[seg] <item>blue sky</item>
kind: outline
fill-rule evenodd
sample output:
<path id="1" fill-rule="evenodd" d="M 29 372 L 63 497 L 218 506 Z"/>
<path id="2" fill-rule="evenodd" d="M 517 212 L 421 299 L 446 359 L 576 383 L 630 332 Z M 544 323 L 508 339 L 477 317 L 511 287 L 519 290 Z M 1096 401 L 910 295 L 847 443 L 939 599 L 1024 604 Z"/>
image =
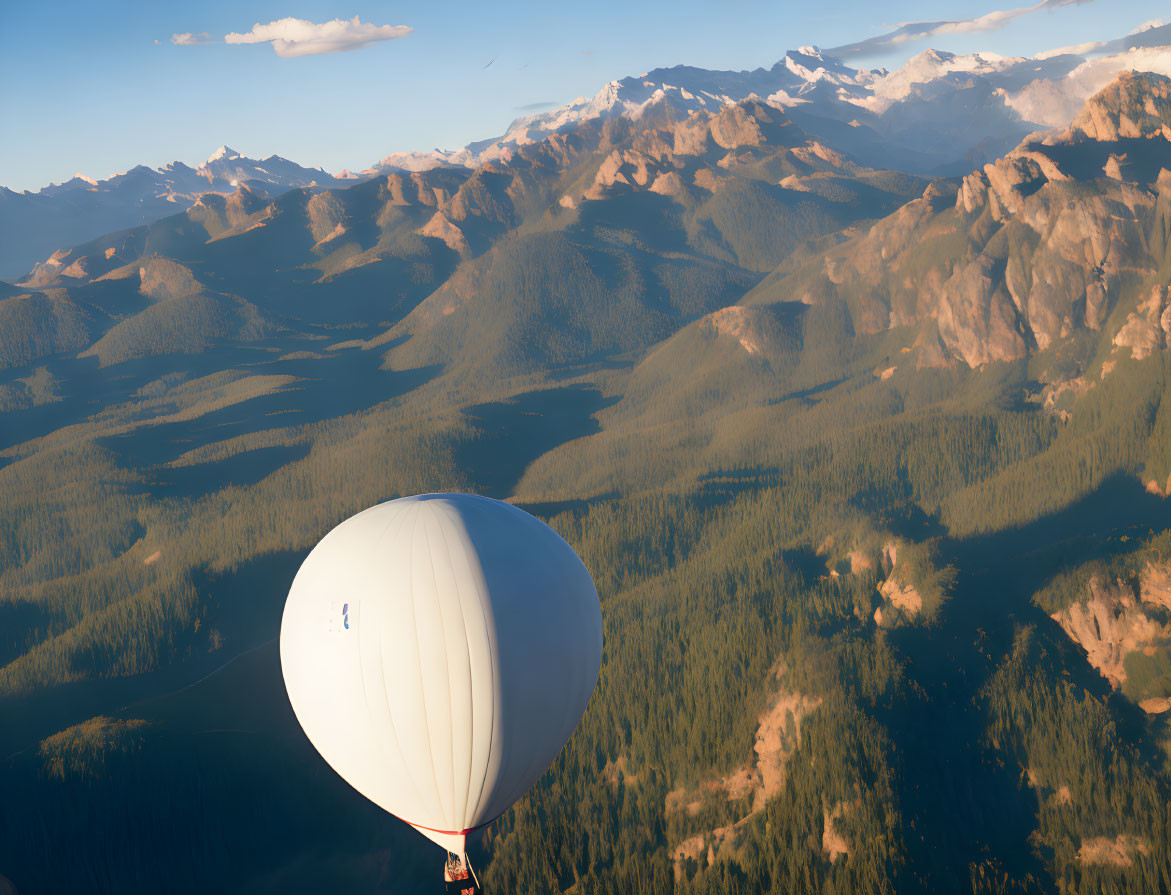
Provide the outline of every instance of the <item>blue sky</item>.
<path id="1" fill-rule="evenodd" d="M 105 3 L 4 1 L 0 6 L 0 119 L 6 139 L 0 142 L 0 185 L 30 190 L 79 172 L 99 178 L 138 164 L 159 165 L 175 159 L 197 164 L 223 142 L 254 158 L 276 153 L 306 165 L 361 169 L 391 151 L 453 147 L 501 133 L 510 120 L 536 104 L 558 104 L 594 92 L 607 80 L 675 64 L 738 69 L 772 65 L 788 49 L 809 43 L 829 48 L 866 40 L 905 22 L 963 20 L 1014 7 L 1023 0 L 972 2 L 833 2 L 654 0 L 631 2 L 428 2 L 244 0 L 180 4 L 115 0 Z M 1158 16 L 1167 17 L 1166 0 L 1101 0 L 1063 5 L 1067 0 L 1046 0 L 1050 7 L 1014 17 L 1000 30 L 940 34 L 899 44 L 893 51 L 850 59 L 852 65 L 893 67 L 928 46 L 958 52 L 982 50 L 1025 55 L 1056 47 L 1117 37 Z M 281 57 L 270 43 L 224 44 L 224 36 L 288 17 L 319 23 L 358 15 L 364 25 L 409 25 L 406 37 L 375 42 L 351 51 Z M 211 44 L 174 45 L 171 35 L 208 33 Z"/>

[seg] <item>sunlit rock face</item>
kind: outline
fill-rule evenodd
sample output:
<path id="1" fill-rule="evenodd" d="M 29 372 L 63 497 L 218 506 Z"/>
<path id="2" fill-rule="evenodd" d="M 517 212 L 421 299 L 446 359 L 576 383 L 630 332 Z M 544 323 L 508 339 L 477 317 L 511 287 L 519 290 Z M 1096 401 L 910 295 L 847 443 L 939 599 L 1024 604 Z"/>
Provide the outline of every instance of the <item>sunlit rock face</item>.
<path id="1" fill-rule="evenodd" d="M 940 182 L 839 249 L 826 254 L 822 283 L 805 276 L 799 284 L 808 296 L 836 296 L 848 303 L 855 331 L 873 333 L 900 326 L 919 326 L 917 367 L 957 361 L 970 367 L 1021 359 L 1080 332 L 1099 332 L 1110 326 L 1113 344 L 1138 360 L 1165 346 L 1171 320 L 1163 283 L 1137 297 L 1136 286 L 1162 269 L 1171 237 L 1171 78 L 1149 73 L 1122 76 L 1093 97 L 1073 125 L 1042 140 L 1030 139 L 1001 159 L 966 175 L 957 188 Z M 1128 314 L 1112 319 L 1113 310 L 1137 302 Z"/>
<path id="2" fill-rule="evenodd" d="M 1171 609 L 1171 565 L 1148 563 L 1135 582 L 1091 580 L 1088 585 L 1090 599 L 1063 609 L 1052 616 L 1069 636 L 1086 650 L 1088 660 L 1116 689 L 1126 681 L 1125 659 L 1131 652 L 1157 650 L 1171 635 L 1171 625 L 1164 621 L 1166 612 Z M 1150 708 L 1157 711 L 1161 709 L 1163 703 L 1151 701 Z"/>

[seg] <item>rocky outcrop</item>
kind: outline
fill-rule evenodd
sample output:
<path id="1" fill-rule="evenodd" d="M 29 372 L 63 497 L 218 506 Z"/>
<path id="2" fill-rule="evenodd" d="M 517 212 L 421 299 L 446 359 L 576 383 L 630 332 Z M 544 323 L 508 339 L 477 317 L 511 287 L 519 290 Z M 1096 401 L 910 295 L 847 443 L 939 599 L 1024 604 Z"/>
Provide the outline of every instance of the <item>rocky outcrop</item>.
<path id="1" fill-rule="evenodd" d="M 1035 790 L 1040 801 L 1047 801 L 1058 807 L 1070 806 L 1073 802 L 1072 793 L 1067 782 L 1054 783 L 1043 780 L 1038 770 L 1034 767 L 1027 767 L 1024 776 L 1031 788 Z"/>
<path id="2" fill-rule="evenodd" d="M 708 832 L 697 834 L 685 840 L 675 847 L 672 853 L 674 876 L 677 883 L 685 879 L 687 862 L 692 861 L 701 867 L 711 866 L 719 860 L 726 860 L 736 855 L 744 826 L 744 820 Z"/>
<path id="3" fill-rule="evenodd" d="M 140 278 L 139 292 L 157 301 L 186 297 L 195 294 L 202 288 L 189 268 L 163 258 L 153 257 L 140 264 L 137 271 Z"/>
<path id="4" fill-rule="evenodd" d="M 616 789 L 621 786 L 636 785 L 639 776 L 631 771 L 627 757 L 623 755 L 615 759 L 608 760 L 602 771 L 602 777 L 612 788 Z"/>
<path id="5" fill-rule="evenodd" d="M 1137 855 L 1150 856 L 1150 843 L 1144 838 L 1133 835 L 1122 834 L 1112 838 L 1103 836 L 1083 839 L 1075 859 L 1084 865 L 1101 864 L 1122 868 L 1131 867 Z"/>
<path id="6" fill-rule="evenodd" d="M 457 225 L 472 218 L 477 218 L 484 222 L 494 224 L 502 228 L 510 228 L 518 222 L 518 217 L 512 200 L 508 193 L 512 178 L 510 173 L 485 167 L 478 170 L 460 185 L 450 202 L 441 203 L 441 209 L 450 220 Z"/>
<path id="7" fill-rule="evenodd" d="M 605 157 L 596 174 L 592 186 L 582 195 L 585 199 L 590 200 L 603 198 L 622 186 L 632 189 L 650 188 L 662 176 L 675 173 L 674 166 L 631 149 L 623 150 L 615 149 Z"/>
<path id="8" fill-rule="evenodd" d="M 1153 697 L 1139 701 L 1139 705 L 1142 710 L 1149 715 L 1156 715 L 1165 713 L 1171 709 L 1171 697 Z"/>
<path id="9" fill-rule="evenodd" d="M 993 344 L 984 352 L 973 352 L 963 343 L 963 337 L 1004 341 L 1004 325 L 987 327 L 987 334 L 973 325 L 944 329 L 942 302 L 940 330 L 949 346 L 967 359 L 1021 353 L 1029 340 L 1042 349 L 1080 329 L 1100 330 L 1125 278 L 1150 274 L 1156 265 L 1144 251 L 1146 224 L 1154 209 L 1154 195 L 1126 184 L 1101 183 L 1093 194 L 1047 178 L 1028 182 L 1027 191 L 1018 184 L 1002 183 L 1001 188 L 965 189 L 965 214 L 974 217 L 984 213 L 1006 226 L 985 244 L 981 273 L 991 276 L 994 283 L 983 291 L 968 286 L 973 319 L 980 320 L 979 307 L 1011 319 L 1024 341 L 1008 336 L 1013 349 L 1007 352 Z M 993 305 L 986 291 L 997 286 L 1006 290 L 1012 302 Z M 1013 168 L 1020 160 L 1008 159 L 993 167 Z M 955 277 L 972 277 L 969 266 Z M 965 180 L 966 188 L 976 175 Z"/>
<path id="10" fill-rule="evenodd" d="M 66 249 L 62 249 L 54 252 L 42 262 L 35 267 L 31 275 L 18 285 L 35 290 L 56 283 L 63 271 L 76 263 L 76 259 L 70 259 L 71 251 Z"/>
<path id="11" fill-rule="evenodd" d="M 1043 409 L 1060 417 L 1064 422 L 1070 418 L 1070 410 L 1077 400 L 1090 391 L 1095 385 L 1095 381 L 1082 377 L 1077 377 L 1067 380 L 1061 380 L 1047 384 L 1040 393 L 1040 399 Z M 1102 374 L 1107 376 L 1109 371 L 1104 369 Z"/>
<path id="12" fill-rule="evenodd" d="M 1025 153 L 985 165 L 983 169 L 967 176 L 964 180 L 957 199 L 957 205 L 967 213 L 972 213 L 987 207 L 994 221 L 1002 221 L 1020 212 L 1028 195 L 1049 180 L 1039 161 L 1042 157 L 1035 153 Z M 1055 164 L 1048 167 L 1049 174 L 1062 180 L 1069 179 L 1061 175 Z"/>
<path id="13" fill-rule="evenodd" d="M 831 809 L 823 808 L 823 823 L 822 850 L 828 857 L 831 863 L 835 862 L 839 857 L 847 857 L 851 852 L 851 846 L 849 842 L 839 829 L 837 823 L 849 810 L 851 806 L 845 802 L 840 802 Z"/>
<path id="14" fill-rule="evenodd" d="M 1171 608 L 1171 565 L 1148 562 L 1136 579 L 1129 581 L 1117 580 L 1110 583 L 1094 576 L 1088 583 L 1089 600 L 1069 606 L 1051 615 L 1065 632 L 1086 651 L 1088 660 L 1117 690 L 1126 679 L 1125 658 L 1134 651 L 1156 649 L 1171 637 L 1171 623 L 1164 621 Z"/>
<path id="15" fill-rule="evenodd" d="M 335 238 L 339 227 L 344 228 L 345 210 L 335 194 L 327 192 L 317 194 L 311 197 L 306 205 L 306 212 L 311 234 L 315 244 L 320 244 L 330 239 Z"/>
<path id="16" fill-rule="evenodd" d="M 953 352 L 972 368 L 989 362 L 1015 360 L 1025 356 L 1026 344 L 1018 311 L 1008 291 L 1004 278 L 1004 266 L 996 259 L 982 255 L 952 276 L 945 285 L 937 313 L 937 323 L 940 336 Z"/>
<path id="17" fill-rule="evenodd" d="M 1163 497 L 1171 497 L 1171 475 L 1169 475 L 1165 483 L 1160 483 L 1158 479 L 1153 478 L 1146 481 L 1145 488 L 1147 492 Z"/>
<path id="18" fill-rule="evenodd" d="M 265 197 L 257 194 L 242 184 L 235 192 L 226 196 L 212 193 L 201 196 L 186 212 L 187 217 L 204 228 L 209 238 L 214 239 L 227 232 L 246 226 L 252 216 L 264 211 L 269 204 L 269 200 Z M 108 249 L 108 259 L 112 253 Z"/>
<path id="19" fill-rule="evenodd" d="M 650 187 L 650 192 L 666 196 L 675 197 L 682 196 L 686 190 L 679 174 L 673 170 L 657 174 L 654 181 Z"/>
<path id="20" fill-rule="evenodd" d="M 437 211 L 427 223 L 416 232 L 421 235 L 439 239 L 452 250 L 462 255 L 468 254 L 470 250 L 468 243 L 462 231 L 444 216 L 442 212 Z"/>
<path id="21" fill-rule="evenodd" d="M 754 744 L 758 784 L 754 788 L 754 809 L 762 809 L 765 801 L 784 787 L 787 763 L 799 745 L 801 720 L 820 705 L 821 699 L 791 692 L 780 692 L 772 701 L 770 706 L 761 716 Z"/>
<path id="22" fill-rule="evenodd" d="M 890 540 L 883 546 L 881 563 L 888 576 L 879 584 L 878 591 L 883 603 L 874 610 L 873 619 L 878 627 L 889 627 L 900 623 L 914 622 L 924 614 L 925 602 L 937 606 L 942 596 L 943 586 L 938 579 L 940 574 L 934 569 L 934 555 L 928 546 Z M 900 553 L 905 561 L 900 562 Z"/>
<path id="23" fill-rule="evenodd" d="M 923 604 L 922 596 L 912 584 L 901 584 L 892 577 L 884 581 L 880 587 L 880 593 L 895 607 L 900 610 L 909 618 L 913 618 L 921 612 Z"/>
<path id="24" fill-rule="evenodd" d="M 1113 142 L 1123 139 L 1159 137 L 1171 141 L 1171 78 L 1148 72 L 1141 73 L 1127 72 L 1088 101 L 1069 128 L 1070 137 L 1105 142 Z"/>
<path id="25" fill-rule="evenodd" d="M 832 172 L 851 174 L 859 169 L 844 156 L 814 139 L 791 122 L 779 108 L 751 98 L 741 103 L 723 105 L 715 111 L 698 110 L 679 121 L 647 115 L 643 130 L 609 148 L 589 183 L 577 183 L 557 200 L 561 208 L 577 208 L 582 201 L 595 201 L 621 193 L 645 190 L 684 201 L 691 186 L 715 194 L 741 170 L 749 166 L 756 177 L 761 170 L 775 170 L 786 175 L 776 179 L 783 184 L 804 190 L 801 177 Z"/>
<path id="26" fill-rule="evenodd" d="M 782 691 L 775 694 L 758 720 L 758 727 L 754 743 L 755 761 L 717 780 L 705 781 L 693 789 L 677 789 L 667 795 L 665 805 L 667 812 L 685 811 L 692 816 L 698 814 L 705 796 L 716 794 L 730 800 L 750 799 L 753 812 L 761 810 L 768 798 L 780 792 L 784 787 L 787 764 L 799 745 L 801 720 L 820 705 L 820 699 L 793 692 Z"/>
<path id="27" fill-rule="evenodd" d="M 763 809 L 768 798 L 782 791 L 785 784 L 787 764 L 799 746 L 801 720 L 821 705 L 821 699 L 782 689 L 773 696 L 760 716 L 754 744 L 755 761 L 718 780 L 704 781 L 694 789 L 677 789 L 667 794 L 664 810 L 669 814 L 683 812 L 694 817 L 701 809 L 705 798 L 722 798 L 730 801 L 749 800 L 750 807 L 747 814 L 736 823 L 688 838 L 672 849 L 676 880 L 682 879 L 686 863 L 690 858 L 704 867 L 734 855 L 744 826 L 752 817 Z M 829 822 L 832 846 L 842 845 L 831 823 L 842 813 L 836 808 Z M 783 666 L 776 672 L 776 680 L 783 678 L 785 670 Z M 848 846 L 839 853 L 848 853 Z"/>
<path id="28" fill-rule="evenodd" d="M 1130 314 L 1113 339 L 1113 346 L 1120 348 L 1129 348 L 1132 359 L 1141 360 L 1149 356 L 1155 351 L 1166 347 L 1171 336 L 1171 286 L 1155 286 L 1135 311 Z"/>
<path id="29" fill-rule="evenodd" d="M 845 546 L 851 542 L 838 543 L 838 536 L 831 534 L 824 539 L 815 551 L 818 556 L 825 557 L 827 569 L 831 577 L 839 577 L 845 575 L 857 575 L 872 571 L 886 559 L 856 541 L 847 550 Z"/>
<path id="30" fill-rule="evenodd" d="M 904 325 L 920 329 L 914 344 L 916 366 L 940 366 L 952 359 L 971 367 L 1024 358 L 1080 331 L 1101 331 L 1120 302 L 1132 300 L 1134 288 L 1164 266 L 1171 243 L 1171 175 L 1163 172 L 1171 151 L 1164 129 L 1171 118 L 1171 80 L 1153 74 L 1123 77 L 1091 100 L 1071 130 L 1043 141 L 1031 139 L 1006 156 L 967 175 L 957 188 L 936 181 L 922 195 L 817 261 L 771 291 L 779 298 L 808 301 L 845 300 L 856 333 L 875 333 Z M 1163 328 L 1166 297 L 1142 306 L 1124 325 L 1115 343 L 1141 358 L 1166 347 L 1168 330 Z"/>
<path id="31" fill-rule="evenodd" d="M 775 340 L 777 327 L 775 318 L 766 311 L 758 308 L 739 306 L 731 306 L 714 312 L 701 319 L 699 326 L 701 332 L 733 340 L 749 355 L 760 355 L 768 353 L 772 348 Z"/>
<path id="32" fill-rule="evenodd" d="M 773 116 L 780 117 L 776 110 L 771 110 L 759 103 L 751 103 L 751 108 L 741 105 L 731 105 L 725 106 L 709 120 L 708 125 L 713 142 L 725 149 L 732 149 L 748 146 L 758 146 L 764 143 L 766 139 L 762 125 L 775 123 Z M 783 127 L 789 123 L 784 121 Z"/>

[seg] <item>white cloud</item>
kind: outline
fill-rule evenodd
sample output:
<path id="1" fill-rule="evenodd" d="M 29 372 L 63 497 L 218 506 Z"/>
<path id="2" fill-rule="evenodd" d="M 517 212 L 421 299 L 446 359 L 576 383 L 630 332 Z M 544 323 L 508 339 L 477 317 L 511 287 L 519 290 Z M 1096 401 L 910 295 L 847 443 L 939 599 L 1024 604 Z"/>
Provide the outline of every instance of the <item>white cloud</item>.
<path id="1" fill-rule="evenodd" d="M 186 33 L 177 33 L 172 35 L 171 42 L 177 45 L 194 45 L 210 43 L 208 32 L 194 33 L 188 32 Z"/>
<path id="2" fill-rule="evenodd" d="M 1050 50 L 1037 54 L 1035 58 L 1043 60 L 1060 55 L 1069 54 L 1087 57 L 1119 54 L 1133 49 L 1150 48 L 1164 48 L 1171 44 L 1171 27 L 1158 19 L 1153 19 L 1134 30 L 1124 37 L 1106 41 L 1094 41 Z"/>
<path id="3" fill-rule="evenodd" d="M 414 29 L 404 25 L 377 25 L 361 23 L 357 15 L 352 20 L 337 19 L 318 24 L 302 19 L 288 17 L 265 24 L 256 23 L 248 33 L 228 33 L 224 39 L 227 44 L 271 43 L 278 56 L 292 57 L 354 50 L 377 42 L 405 37 Z"/>
<path id="4" fill-rule="evenodd" d="M 1040 60 L 1045 60 L 1057 57 L 1063 55 L 1073 55 L 1084 56 L 1095 52 L 1107 46 L 1107 42 L 1097 41 L 1083 43 L 1057 48 L 1038 53 L 1034 58 Z"/>
<path id="5" fill-rule="evenodd" d="M 1171 76 L 1171 47 L 1141 47 L 1116 54 L 1088 60 L 1075 68 L 1064 77 L 1056 80 L 1042 79 L 1033 82 L 1016 93 L 1006 97 L 1006 104 L 1016 110 L 1025 120 L 1051 127 L 1065 126 L 1072 120 L 1087 99 L 1111 82 L 1123 71 L 1149 71 Z"/>
<path id="6" fill-rule="evenodd" d="M 1132 35 L 1137 34 L 1155 28 L 1162 28 L 1166 23 L 1162 18 L 1155 18 L 1140 25 L 1129 33 Z"/>
<path id="7" fill-rule="evenodd" d="M 851 56 L 874 55 L 889 51 L 901 44 L 942 34 L 979 32 L 999 30 L 1018 17 L 1045 9 L 1053 10 L 1060 7 L 1078 5 L 1093 0 L 1039 0 L 1035 5 L 1006 10 L 996 10 L 980 16 L 962 20 L 919 22 L 903 23 L 890 32 L 826 51 L 830 55 L 842 57 Z"/>

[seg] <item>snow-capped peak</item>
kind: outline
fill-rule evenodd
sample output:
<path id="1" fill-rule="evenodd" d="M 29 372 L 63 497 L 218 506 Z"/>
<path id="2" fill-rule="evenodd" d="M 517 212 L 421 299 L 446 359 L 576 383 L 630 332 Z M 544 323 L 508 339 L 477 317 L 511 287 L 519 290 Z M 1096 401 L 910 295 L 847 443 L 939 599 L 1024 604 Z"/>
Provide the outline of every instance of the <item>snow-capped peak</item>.
<path id="1" fill-rule="evenodd" d="M 72 176 L 76 179 L 86 182 L 93 186 L 97 186 L 99 181 L 83 174 L 79 173 L 76 173 Z"/>
<path id="2" fill-rule="evenodd" d="M 210 164 L 221 159 L 228 160 L 236 159 L 241 157 L 239 153 L 223 144 L 206 160 L 205 164 Z"/>
<path id="3" fill-rule="evenodd" d="M 1005 72 L 1028 61 L 1022 57 L 1006 57 L 989 52 L 960 55 L 933 49 L 928 49 L 908 59 L 898 70 L 876 77 L 871 86 L 871 95 L 851 100 L 856 104 L 878 114 L 910 95 L 917 85 L 927 84 L 952 74 L 991 75 Z"/>

